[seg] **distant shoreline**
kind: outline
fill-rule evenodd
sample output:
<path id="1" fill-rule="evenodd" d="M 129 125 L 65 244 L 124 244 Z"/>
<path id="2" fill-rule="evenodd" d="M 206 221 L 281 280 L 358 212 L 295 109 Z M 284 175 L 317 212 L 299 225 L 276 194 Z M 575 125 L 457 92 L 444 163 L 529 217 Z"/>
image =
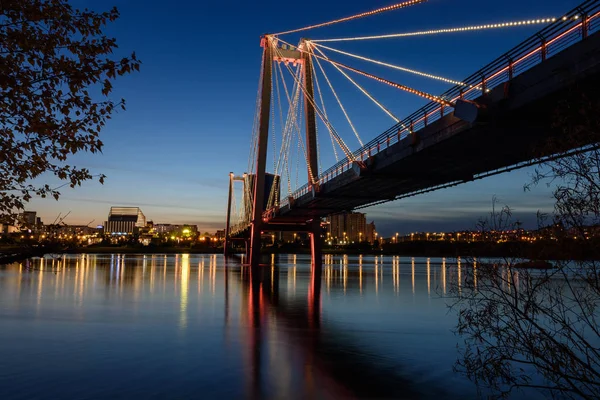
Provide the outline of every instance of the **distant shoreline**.
<path id="1" fill-rule="evenodd" d="M 592 243 L 558 242 L 542 242 L 532 243 L 520 242 L 498 243 L 476 242 L 450 242 L 416 241 L 385 245 L 380 249 L 372 249 L 367 245 L 339 248 L 323 248 L 323 254 L 376 255 L 395 255 L 419 257 L 468 257 L 518 258 L 540 260 L 600 260 L 599 247 Z M 38 257 L 42 254 L 218 254 L 223 252 L 223 248 L 215 247 L 200 248 L 190 247 L 134 246 L 130 247 L 104 246 L 79 247 L 66 249 L 57 247 L 46 248 L 42 247 L 23 249 L 16 246 L 5 246 L 0 248 L 0 264 L 4 264 L 21 261 L 32 257 Z M 263 254 L 310 254 L 309 249 L 299 245 L 291 245 L 287 244 L 280 247 L 268 247 L 263 249 Z"/>

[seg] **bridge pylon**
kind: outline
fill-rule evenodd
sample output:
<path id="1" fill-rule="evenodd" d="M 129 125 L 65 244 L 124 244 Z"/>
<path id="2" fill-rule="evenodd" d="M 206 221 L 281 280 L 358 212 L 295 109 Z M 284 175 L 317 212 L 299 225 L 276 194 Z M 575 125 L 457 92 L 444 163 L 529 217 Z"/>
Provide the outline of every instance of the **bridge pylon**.
<path id="1" fill-rule="evenodd" d="M 283 62 L 291 61 L 300 64 L 303 69 L 303 85 L 307 151 L 307 165 L 308 179 L 312 189 L 318 191 L 318 181 L 319 169 L 318 165 L 316 115 L 314 104 L 314 93 L 310 47 L 307 41 L 303 40 L 300 45 L 303 51 L 293 50 L 286 50 L 283 60 L 281 52 L 277 56 L 273 48 L 278 45 L 275 37 L 268 35 L 261 37 L 261 45 L 263 49 L 263 63 L 258 131 L 257 153 L 254 184 L 249 249 L 249 262 L 251 266 L 258 266 L 260 262 L 261 244 L 261 233 L 266 230 L 273 230 L 274 226 L 264 216 L 267 153 L 269 136 L 272 84 L 272 61 Z M 305 225 L 298 229 L 309 232 L 311 236 L 311 246 L 313 265 L 320 268 L 322 261 L 322 246 L 321 241 L 320 218 L 309 221 L 305 221 Z M 282 229 L 286 229 L 280 225 L 276 225 Z M 297 222 L 293 227 L 298 228 Z"/>

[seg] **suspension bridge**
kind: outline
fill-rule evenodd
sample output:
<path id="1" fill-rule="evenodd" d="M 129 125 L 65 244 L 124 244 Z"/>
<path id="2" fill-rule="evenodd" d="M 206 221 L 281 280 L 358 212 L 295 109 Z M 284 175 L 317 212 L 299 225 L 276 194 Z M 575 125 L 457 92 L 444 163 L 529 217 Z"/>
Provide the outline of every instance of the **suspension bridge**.
<path id="1" fill-rule="evenodd" d="M 588 0 L 576 8 L 558 17 L 535 19 L 379 35 L 317 39 L 302 39 L 296 46 L 283 39 L 288 35 L 411 7 L 421 6 L 427 0 L 411 0 L 323 23 L 263 36 L 260 42 L 263 54 L 249 162 L 247 172 L 238 176 L 230 173 L 225 252 L 233 240 L 245 240 L 250 265 L 259 265 L 262 233 L 278 231 L 310 232 L 313 266 L 321 266 L 321 217 L 409 197 L 535 164 L 586 149 L 579 144 L 547 149 L 546 142 L 562 133 L 551 126 L 556 106 L 574 87 L 596 87 L 600 82 L 600 0 Z M 334 43 L 393 39 L 408 37 L 515 28 L 533 25 L 543 26 L 538 32 L 462 81 L 381 61 L 332 47 Z M 324 66 L 332 68 L 394 122 L 393 126 L 372 140 L 364 143 Z M 429 101 L 406 118 L 399 118 L 359 82 L 358 77 L 373 81 Z M 338 56 L 450 84 L 451 88 L 437 96 L 338 61 Z M 326 108 L 324 92 L 328 88 L 348 128 L 361 147 L 353 152 L 343 138 L 342 129 L 334 127 L 330 106 Z M 323 170 L 320 165 L 320 149 L 326 140 L 330 140 L 336 161 L 332 167 Z M 307 170 L 307 183 L 296 186 L 291 182 L 301 168 Z M 267 173 L 268 144 L 272 145 L 273 169 Z M 236 196 L 236 182 L 242 183 L 241 196 Z"/>

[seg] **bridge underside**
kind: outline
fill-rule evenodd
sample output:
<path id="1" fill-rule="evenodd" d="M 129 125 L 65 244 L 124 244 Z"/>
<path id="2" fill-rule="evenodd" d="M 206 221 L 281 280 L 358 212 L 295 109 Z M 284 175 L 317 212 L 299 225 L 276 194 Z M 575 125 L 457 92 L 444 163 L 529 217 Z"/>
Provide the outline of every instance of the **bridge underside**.
<path id="1" fill-rule="evenodd" d="M 570 149 L 566 148 L 548 148 L 549 139 L 560 137 L 563 131 L 552 127 L 557 107 L 564 99 L 573 98 L 573 87 L 591 98 L 599 98 L 596 88 L 600 87 L 600 35 L 596 34 L 569 48 L 477 99 L 476 103 L 486 108 L 475 123 L 465 122 L 450 114 L 415 133 L 417 139 L 410 137 L 397 142 L 366 160 L 364 164 L 356 163 L 337 176 L 322 184 L 318 193 L 308 193 L 294 200 L 292 204 L 281 208 L 269 222 L 276 223 L 293 224 L 375 203 L 392 200 L 429 190 L 470 181 L 483 174 L 517 165 Z"/>

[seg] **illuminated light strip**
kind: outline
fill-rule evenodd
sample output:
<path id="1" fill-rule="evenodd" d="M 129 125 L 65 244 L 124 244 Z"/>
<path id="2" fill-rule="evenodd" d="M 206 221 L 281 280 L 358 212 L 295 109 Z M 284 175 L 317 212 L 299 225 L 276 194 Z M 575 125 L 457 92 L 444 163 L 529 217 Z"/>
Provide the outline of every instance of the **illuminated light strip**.
<path id="1" fill-rule="evenodd" d="M 336 49 L 323 45 L 312 43 L 316 46 L 341 54 L 355 58 L 365 61 L 388 67 L 394 69 L 437 80 L 456 85 L 474 88 L 481 90 L 481 88 L 458 81 L 439 76 L 434 75 L 418 71 L 395 65 L 383 62 L 347 52 Z"/>
<path id="2" fill-rule="evenodd" d="M 360 85 L 356 82 L 338 66 L 334 64 L 331 64 L 343 75 L 352 83 L 364 94 L 397 123 L 401 123 L 401 120 L 397 117 L 377 100 Z M 316 48 L 316 49 L 326 60 L 330 60 L 328 58 L 320 49 Z M 315 56 L 315 59 L 320 66 L 319 60 Z"/>
<path id="3" fill-rule="evenodd" d="M 365 12 L 335 20 L 323 23 L 308 26 L 301 28 L 286 31 L 275 34 L 276 35 L 281 35 L 309 30 L 344 22 L 366 17 L 372 16 L 378 14 L 403 8 L 415 5 L 426 2 L 428 0 L 410 0 L 407 1 Z"/>
<path id="4" fill-rule="evenodd" d="M 572 27 L 568 30 L 559 35 L 552 39 L 546 42 L 545 46 L 547 47 L 556 41 L 560 39 L 566 35 L 581 27 L 582 22 Z M 542 46 L 540 46 L 523 56 L 517 60 L 513 61 L 513 67 L 517 64 L 523 61 L 531 56 L 536 53 L 542 50 Z M 500 70 L 490 76 L 485 78 L 485 82 L 486 82 L 496 77 L 510 68 L 507 65 Z M 588 22 L 594 18 L 598 17 L 600 14 L 599 12 L 588 18 Z M 451 100 L 456 101 L 461 96 L 458 96 Z M 462 94 L 464 95 L 470 93 L 472 89 Z M 573 19 L 577 20 L 579 17 L 576 15 Z"/>
<path id="5" fill-rule="evenodd" d="M 298 84 L 304 95 L 306 99 L 308 99 L 312 106 L 313 106 L 316 113 L 321 119 L 327 127 L 333 131 L 336 141 L 344 153 L 347 158 L 354 161 L 354 157 L 353 154 L 348 147 L 344 142 L 335 129 L 331 124 L 328 119 L 325 118 L 322 112 L 312 97 L 308 96 L 303 86 L 293 74 L 289 65 L 285 64 L 286 67 Z M 275 52 L 279 53 L 278 49 L 275 47 Z M 315 177 L 315 183 L 317 180 L 318 177 Z"/>
<path id="6" fill-rule="evenodd" d="M 389 85 L 396 88 L 419 96 L 438 103 L 442 104 L 446 106 L 454 107 L 454 102 L 449 102 L 446 100 L 439 97 L 416 89 L 381 78 L 363 71 L 332 60 L 325 56 L 321 56 L 303 49 L 299 47 L 298 51 L 305 53 L 311 54 L 315 57 L 320 58 L 332 64 L 370 78 Z M 284 43 L 289 44 L 284 41 L 280 39 Z"/>
<path id="7" fill-rule="evenodd" d="M 313 75 L 316 85 L 320 100 L 325 116 L 328 118 L 328 117 L 322 93 L 314 64 L 312 64 L 312 67 Z M 336 147 L 335 148 L 335 143 L 332 132 L 328 129 L 330 138 L 335 158 L 336 159 L 336 163 L 339 162 L 339 158 Z"/>
<path id="8" fill-rule="evenodd" d="M 300 90 L 298 90 L 298 78 L 292 74 L 296 81 L 293 90 L 293 103 L 290 97 L 280 65 L 278 62 L 278 69 L 281 75 L 287 100 L 289 105 L 288 116 L 288 121 L 290 121 L 290 125 L 294 125 L 299 136 L 298 153 L 301 147 L 307 161 L 307 156 L 303 141 L 301 144 L 301 131 L 296 117 L 299 112 L 298 107 Z M 292 137 L 293 139 L 293 132 L 287 135 L 287 144 L 285 149 L 281 148 L 284 153 L 284 162 L 287 167 L 288 179 L 288 190 L 291 194 L 290 170 L 289 172 L 288 154 Z M 299 69 L 296 75 L 299 75 L 300 71 Z M 293 130 L 290 126 L 289 130 L 292 132 Z"/>
<path id="9" fill-rule="evenodd" d="M 547 47 L 558 40 L 559 40 L 566 35 L 581 27 L 582 23 L 578 23 L 573 27 L 552 39 L 546 42 L 545 46 Z M 517 60 L 513 62 L 513 67 L 517 64 L 527 59 L 537 52 L 541 51 L 542 45 Z M 485 79 L 485 83 L 486 82 L 494 78 L 508 70 L 508 65 Z M 600 12 L 588 17 L 588 22 L 597 17 L 600 16 Z M 435 114 L 440 111 L 441 111 L 441 107 L 438 107 L 428 114 L 429 115 Z M 425 119 L 425 117 L 421 117 L 421 118 L 415 121 L 415 125 Z M 475 89 L 474 87 L 463 93 L 463 96 Z M 460 98 L 460 96 L 457 96 L 450 101 L 454 102 Z M 573 17 L 573 19 L 577 20 L 578 16 Z M 567 19 L 566 17 L 563 17 L 563 21 Z"/>
<path id="10" fill-rule="evenodd" d="M 379 77 L 355 68 L 336 62 L 332 60 L 325 60 L 342 68 L 352 71 L 363 76 L 368 77 L 377 81 L 407 92 L 413 94 L 414 94 L 440 104 L 451 107 L 454 107 L 454 102 L 450 102 L 446 100 L 441 98 L 419 90 L 400 84 Z"/>
<path id="11" fill-rule="evenodd" d="M 545 45 L 547 47 L 558 40 L 559 40 L 566 35 L 581 27 L 582 23 L 578 23 L 578 24 L 554 38 L 548 41 Z M 542 49 L 541 46 L 530 52 L 524 56 L 513 62 L 513 66 L 525 60 Z M 485 78 L 485 82 L 489 81 L 489 80 L 494 78 L 500 74 L 508 70 L 508 66 L 498 71 L 489 77 Z M 586 18 L 588 23 L 592 20 L 600 16 L 600 12 Z M 426 114 L 426 116 L 430 115 L 434 115 L 440 111 L 441 107 L 439 107 Z M 425 119 L 425 116 L 415 121 L 415 124 Z M 472 90 L 477 88 L 473 87 L 463 94 L 469 93 Z M 456 96 L 452 101 L 454 101 L 460 98 L 460 96 Z M 572 18 L 576 20 L 580 17 L 576 15 Z M 564 21 L 571 18 L 563 17 L 562 20 Z M 332 172 L 326 172 L 325 175 L 326 175 Z M 349 164 L 343 164 L 347 166 Z M 340 168 L 344 168 L 341 165 Z"/>
<path id="12" fill-rule="evenodd" d="M 283 73 L 281 69 L 280 63 L 276 63 L 278 68 L 276 70 L 281 78 L 288 103 L 288 112 L 284 129 L 282 141 L 282 145 L 280 151 L 279 159 L 283 158 L 286 165 L 287 161 L 287 151 L 288 151 L 294 125 L 297 126 L 296 113 L 294 112 L 297 108 L 297 100 L 299 92 L 294 86 L 293 90 L 293 97 L 294 99 L 292 103 Z M 278 164 L 275 173 L 279 173 L 282 168 L 278 161 Z M 298 126 L 296 130 L 300 130 Z"/>
<path id="13" fill-rule="evenodd" d="M 554 18 L 545 18 L 543 19 L 527 20 L 481 25 L 468 26 L 464 27 L 448 28 L 433 30 L 412 32 L 372 36 L 354 37 L 312 40 L 311 41 L 315 43 L 330 42 L 352 41 L 384 39 L 428 35 L 462 32 L 493 29 L 544 24 L 554 22 L 558 19 Z"/>
<path id="14" fill-rule="evenodd" d="M 365 146 L 364 145 L 357 131 L 345 109 L 335 90 L 323 68 L 318 59 L 319 58 L 315 58 L 319 67 L 338 103 L 351 128 L 353 131 L 361 147 Z"/>

